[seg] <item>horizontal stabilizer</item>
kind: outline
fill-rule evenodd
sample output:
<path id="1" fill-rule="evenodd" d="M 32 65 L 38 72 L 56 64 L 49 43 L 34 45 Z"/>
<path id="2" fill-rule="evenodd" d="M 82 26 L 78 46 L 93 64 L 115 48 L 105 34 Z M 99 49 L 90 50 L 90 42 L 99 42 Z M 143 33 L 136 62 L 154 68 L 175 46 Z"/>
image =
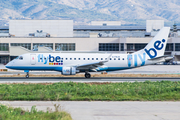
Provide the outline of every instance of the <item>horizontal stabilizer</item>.
<path id="1" fill-rule="evenodd" d="M 147 60 L 153 60 L 151 61 L 156 60 L 163 58 L 166 60 L 164 61 L 169 61 L 173 59 L 173 57 L 172 56 L 164 55 L 165 56 L 160 56 L 155 58 L 149 59 Z"/>

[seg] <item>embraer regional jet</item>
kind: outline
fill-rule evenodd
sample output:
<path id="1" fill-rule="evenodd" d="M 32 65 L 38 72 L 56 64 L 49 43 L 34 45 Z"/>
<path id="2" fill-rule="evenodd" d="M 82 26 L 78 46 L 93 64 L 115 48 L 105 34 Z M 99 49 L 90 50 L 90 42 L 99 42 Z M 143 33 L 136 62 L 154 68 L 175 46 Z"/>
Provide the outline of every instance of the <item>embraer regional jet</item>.
<path id="1" fill-rule="evenodd" d="M 9 62 L 6 66 L 7 68 L 12 69 L 19 70 L 23 70 L 27 73 L 26 78 L 30 77 L 29 76 L 29 71 L 35 71 L 33 70 L 43 71 L 47 70 L 48 71 L 58 71 L 62 73 L 64 75 L 74 75 L 78 73 L 84 72 L 86 78 L 90 78 L 91 76 L 89 72 L 111 71 L 129 69 L 146 65 L 154 64 L 159 62 L 163 62 L 165 61 L 167 56 L 164 56 L 164 52 L 166 47 L 167 42 L 170 29 L 170 27 L 163 27 L 158 33 L 145 47 L 144 49 L 138 51 L 131 54 L 98 53 L 60 53 L 62 52 L 56 53 L 29 53 L 21 55 L 15 59 Z"/>

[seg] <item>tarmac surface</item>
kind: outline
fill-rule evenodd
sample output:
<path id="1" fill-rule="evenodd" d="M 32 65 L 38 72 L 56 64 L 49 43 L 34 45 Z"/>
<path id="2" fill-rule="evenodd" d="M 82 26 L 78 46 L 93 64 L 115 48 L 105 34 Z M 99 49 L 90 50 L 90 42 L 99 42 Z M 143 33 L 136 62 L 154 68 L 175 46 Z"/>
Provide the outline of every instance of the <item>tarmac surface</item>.
<path id="1" fill-rule="evenodd" d="M 9 78 L 1 77 L 3 75 L 15 75 L 20 74 L 24 75 L 27 74 L 22 71 L 12 70 L 8 69 L 8 72 L 0 72 L 0 79 L 0 83 L 9 83 L 18 82 L 20 83 L 25 82 L 32 83 L 36 83 L 53 82 L 51 83 L 58 82 L 67 82 L 71 81 L 76 82 L 122 82 L 126 81 L 133 82 L 138 81 L 142 82 L 147 80 L 156 81 L 168 80 L 171 81 L 180 81 L 180 78 L 122 78 L 112 77 L 110 78 L 106 77 L 107 78 L 103 77 L 99 78 L 97 77 L 89 79 L 85 79 L 84 77 L 46 77 L 39 78 L 35 77 L 31 77 L 27 79 L 22 77 L 21 78 L 15 77 Z M 180 65 L 147 65 L 149 66 L 145 66 L 132 69 L 109 72 L 107 73 L 109 74 L 180 74 Z M 60 72 L 52 71 L 30 71 L 30 74 L 38 75 L 45 74 L 50 74 L 54 75 L 61 74 Z M 90 74 L 101 74 L 100 72 L 98 73 L 95 72 Z M 4 66 L 0 64 L 0 68 L 4 68 Z M 85 73 L 80 73 L 83 74 Z"/>
<path id="2" fill-rule="evenodd" d="M 147 65 L 149 66 L 144 66 L 131 69 L 123 70 L 116 71 L 110 72 L 107 73 L 109 74 L 120 74 L 118 73 L 123 74 L 180 74 L 180 65 Z M 61 74 L 60 72 L 52 71 L 30 71 L 30 74 Z M 0 72 L 0 75 L 7 74 L 11 74 L 9 75 L 16 74 L 27 74 L 23 72 L 25 71 L 21 71 L 8 69 L 8 72 Z M 0 69 L 5 69 L 5 66 L 4 65 L 0 65 Z M 99 74 L 95 72 L 93 73 L 90 74 Z M 99 73 L 100 75 L 100 72 Z"/>
<path id="3" fill-rule="evenodd" d="M 136 82 L 153 81 L 180 81 L 180 78 L 160 78 L 154 77 L 156 78 L 149 77 L 145 78 L 139 77 L 109 77 L 110 78 L 106 77 L 102 78 L 103 77 L 88 78 L 88 79 L 81 77 L 34 77 L 30 78 L 16 77 L 0 77 L 0 83 L 48 83 L 65 82 L 80 82 L 82 83 L 87 82 L 85 83 L 90 82 L 134 82 L 138 81 Z"/>
<path id="4" fill-rule="evenodd" d="M 0 103 L 6 104 L 10 104 L 10 106 L 15 107 L 21 107 L 25 110 L 30 110 L 33 105 L 36 105 L 36 108 L 39 110 L 47 111 L 47 108 L 52 109 L 53 112 L 55 109 L 54 104 L 60 104 L 61 108 L 61 110 L 63 110 L 71 114 L 73 120 L 179 120 L 180 118 L 180 102 L 115 102 L 117 101 L 113 102 L 112 101 L 108 102 L 102 101 L 104 102 L 98 101 L 30 101 L 0 101 Z"/>

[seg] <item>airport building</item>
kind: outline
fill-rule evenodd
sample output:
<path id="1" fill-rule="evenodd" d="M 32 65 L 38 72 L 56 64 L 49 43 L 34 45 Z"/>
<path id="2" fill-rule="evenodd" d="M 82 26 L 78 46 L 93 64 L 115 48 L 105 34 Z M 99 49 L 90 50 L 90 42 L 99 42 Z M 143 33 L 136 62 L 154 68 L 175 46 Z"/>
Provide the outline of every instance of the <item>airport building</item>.
<path id="1" fill-rule="evenodd" d="M 164 20 L 146 20 L 146 26 L 122 26 L 120 21 L 92 21 L 90 25 L 73 25 L 73 20 L 9 20 L 9 26 L 4 26 L 0 27 L 0 64 L 5 64 L 16 57 L 20 55 L 25 53 L 29 53 L 33 51 L 42 52 L 100 52 L 123 53 L 131 53 L 139 50 L 145 47 L 148 42 L 153 38 L 164 25 Z M 176 26 L 172 26 L 167 45 L 165 55 L 175 55 L 178 60 L 180 53 L 180 27 Z"/>

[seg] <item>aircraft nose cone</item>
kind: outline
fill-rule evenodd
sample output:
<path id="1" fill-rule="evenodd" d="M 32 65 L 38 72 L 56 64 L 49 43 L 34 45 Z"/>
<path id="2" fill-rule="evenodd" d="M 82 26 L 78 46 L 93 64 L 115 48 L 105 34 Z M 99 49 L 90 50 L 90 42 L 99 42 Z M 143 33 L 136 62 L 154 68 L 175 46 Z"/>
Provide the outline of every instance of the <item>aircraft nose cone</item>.
<path id="1" fill-rule="evenodd" d="M 10 62 L 4 66 L 7 68 L 10 68 L 12 66 L 12 62 Z"/>

